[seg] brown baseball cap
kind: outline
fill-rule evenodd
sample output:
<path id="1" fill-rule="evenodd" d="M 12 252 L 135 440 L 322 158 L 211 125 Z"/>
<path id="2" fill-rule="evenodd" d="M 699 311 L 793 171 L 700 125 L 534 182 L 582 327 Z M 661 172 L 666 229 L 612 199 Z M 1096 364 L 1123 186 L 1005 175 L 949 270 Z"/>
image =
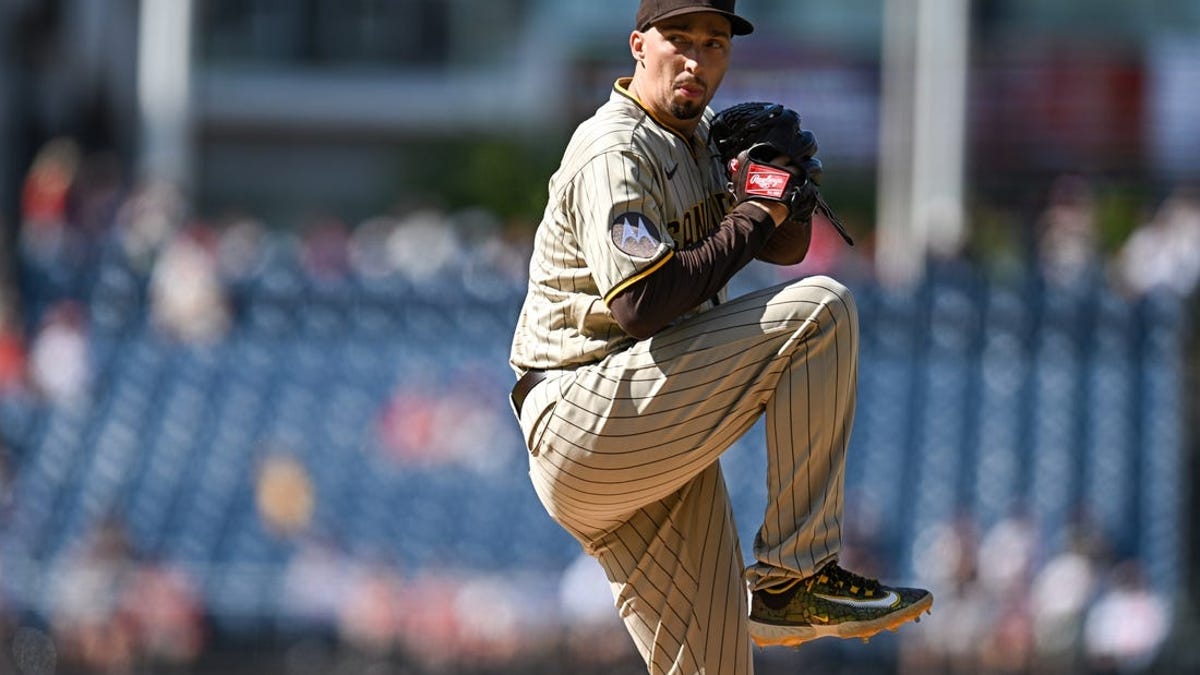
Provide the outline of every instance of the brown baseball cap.
<path id="1" fill-rule="evenodd" d="M 636 17 L 636 26 L 638 31 L 645 31 L 653 24 L 666 18 L 694 12 L 715 12 L 725 16 L 731 23 L 731 31 L 733 35 L 748 35 L 755 29 L 750 22 L 734 13 L 736 0 L 641 0 Z"/>

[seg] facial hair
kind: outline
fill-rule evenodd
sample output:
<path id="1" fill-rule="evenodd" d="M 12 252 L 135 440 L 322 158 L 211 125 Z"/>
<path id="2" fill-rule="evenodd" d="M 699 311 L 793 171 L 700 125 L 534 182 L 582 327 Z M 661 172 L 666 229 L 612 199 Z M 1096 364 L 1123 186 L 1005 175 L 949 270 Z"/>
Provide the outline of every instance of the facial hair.
<path id="1" fill-rule="evenodd" d="M 697 102 L 687 101 L 682 103 L 676 102 L 671 102 L 671 113 L 676 119 L 683 120 L 690 120 L 695 119 L 701 116 L 704 110 L 704 106 Z"/>
<path id="2" fill-rule="evenodd" d="M 692 99 L 685 99 L 681 101 L 672 100 L 670 103 L 670 112 L 677 119 L 684 121 L 689 121 L 697 119 L 701 117 L 706 107 L 706 103 Z M 676 82 L 675 85 L 685 85 L 706 87 L 706 83 L 698 77 L 690 76 Z"/>

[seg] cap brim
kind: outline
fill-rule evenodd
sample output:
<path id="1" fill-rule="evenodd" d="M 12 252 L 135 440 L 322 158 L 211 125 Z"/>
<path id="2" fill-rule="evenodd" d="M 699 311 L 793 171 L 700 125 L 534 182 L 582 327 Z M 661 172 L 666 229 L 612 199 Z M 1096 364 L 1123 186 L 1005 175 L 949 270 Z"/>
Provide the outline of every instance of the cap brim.
<path id="1" fill-rule="evenodd" d="M 723 16 L 729 20 L 731 24 L 731 33 L 736 36 L 747 35 L 753 32 L 754 26 L 747 20 L 735 14 L 707 7 L 685 7 L 664 14 L 655 18 L 651 24 L 659 22 L 665 19 L 690 13 L 703 12 L 709 12 L 719 14 Z M 649 28 L 649 25 L 642 28 Z"/>

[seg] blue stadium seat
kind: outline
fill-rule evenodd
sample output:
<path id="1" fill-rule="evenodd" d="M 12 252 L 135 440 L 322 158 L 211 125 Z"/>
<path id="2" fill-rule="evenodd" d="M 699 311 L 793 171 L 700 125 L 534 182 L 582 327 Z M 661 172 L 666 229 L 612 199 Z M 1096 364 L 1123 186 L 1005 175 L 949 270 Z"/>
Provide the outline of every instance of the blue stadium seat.
<path id="1" fill-rule="evenodd" d="M 1184 420 L 1188 419 L 1185 385 L 1185 331 L 1190 328 L 1186 302 L 1176 296 L 1164 293 L 1149 296 L 1142 305 L 1140 325 L 1144 326 L 1141 355 L 1142 385 L 1140 389 L 1141 450 L 1139 471 L 1141 479 L 1139 487 L 1141 523 L 1138 551 L 1149 577 L 1159 591 L 1169 596 L 1182 586 L 1185 579 L 1184 558 L 1187 540 L 1182 524 L 1189 521 L 1185 510 L 1188 495 Z"/>

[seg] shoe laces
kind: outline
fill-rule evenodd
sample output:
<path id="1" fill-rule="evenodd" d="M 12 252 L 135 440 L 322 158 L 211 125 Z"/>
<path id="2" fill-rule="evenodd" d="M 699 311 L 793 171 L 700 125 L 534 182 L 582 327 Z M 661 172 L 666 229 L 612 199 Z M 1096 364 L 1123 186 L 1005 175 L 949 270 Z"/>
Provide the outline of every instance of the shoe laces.
<path id="1" fill-rule="evenodd" d="M 876 579 L 864 577 L 844 569 L 835 561 L 827 564 L 816 574 L 809 578 L 807 585 L 808 590 L 818 583 L 856 595 L 873 597 L 880 588 L 880 584 Z"/>

